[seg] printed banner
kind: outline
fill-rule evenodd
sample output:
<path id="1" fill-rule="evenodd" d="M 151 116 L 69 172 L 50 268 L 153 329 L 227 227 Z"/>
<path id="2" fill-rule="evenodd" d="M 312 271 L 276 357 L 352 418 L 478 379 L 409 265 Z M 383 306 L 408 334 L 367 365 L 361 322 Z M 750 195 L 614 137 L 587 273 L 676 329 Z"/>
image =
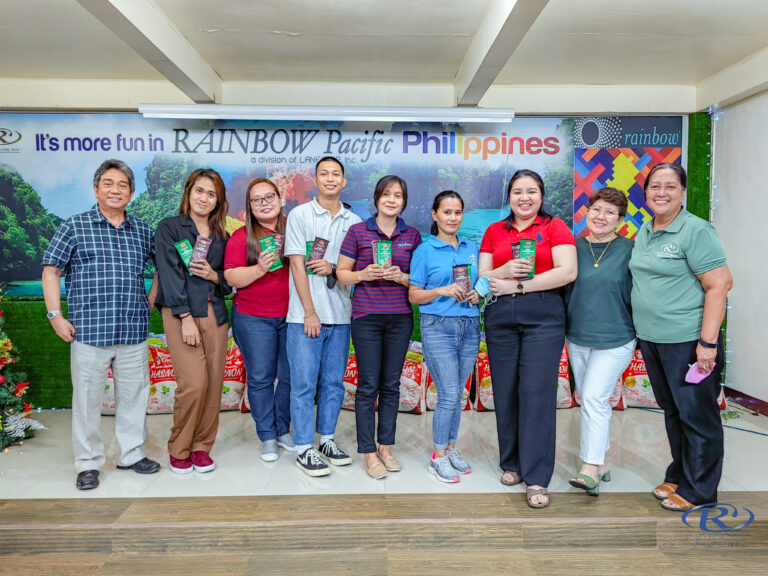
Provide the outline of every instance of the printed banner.
<path id="1" fill-rule="evenodd" d="M 163 218 L 176 214 L 186 176 L 195 169 L 208 166 L 219 171 L 225 181 L 230 209 L 227 228 L 232 231 L 243 224 L 246 210 L 245 191 L 250 179 L 267 176 L 277 184 L 289 209 L 314 197 L 314 165 L 323 155 L 337 156 L 344 164 L 348 183 L 341 196 L 363 219 L 374 213 L 372 197 L 376 180 L 387 174 L 399 174 L 408 184 L 408 205 L 402 217 L 426 235 L 432 222 L 431 207 L 435 194 L 448 188 L 461 193 L 466 205 L 460 234 L 479 243 L 487 226 L 509 214 L 505 186 L 510 175 L 519 168 L 535 169 L 545 179 L 545 209 L 574 226 L 578 235 L 584 194 L 607 179 L 607 169 L 586 183 L 596 162 L 609 165 L 607 156 L 593 147 L 623 139 L 608 148 L 632 150 L 636 154 L 650 154 L 664 136 L 663 150 L 676 150 L 679 159 L 682 118 L 517 118 L 507 124 L 287 122 L 146 119 L 137 114 L 0 114 L 0 281 L 10 281 L 9 295 L 40 294 L 40 260 L 50 238 L 61 220 L 94 207 L 93 173 L 105 158 L 121 158 L 135 171 L 136 191 L 128 212 L 155 226 Z"/>

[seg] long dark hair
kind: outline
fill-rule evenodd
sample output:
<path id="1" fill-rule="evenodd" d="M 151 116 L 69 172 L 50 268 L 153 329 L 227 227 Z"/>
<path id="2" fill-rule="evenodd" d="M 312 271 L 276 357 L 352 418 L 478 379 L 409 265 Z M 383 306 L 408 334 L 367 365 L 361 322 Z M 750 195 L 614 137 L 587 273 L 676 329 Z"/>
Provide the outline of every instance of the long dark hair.
<path id="1" fill-rule="evenodd" d="M 546 222 L 552 219 L 552 215 L 546 212 L 543 207 L 544 203 L 545 189 L 543 180 L 537 172 L 526 169 L 520 169 L 515 172 L 510 179 L 507 188 L 507 196 L 509 201 L 513 184 L 519 179 L 525 177 L 531 177 L 536 183 L 540 190 L 542 198 L 542 202 L 537 215 L 545 220 Z M 505 226 L 506 230 L 511 231 L 515 221 L 515 217 L 514 212 L 510 211 L 510 215 L 505 220 Z"/>
<path id="2" fill-rule="evenodd" d="M 455 198 L 459 200 L 461 204 L 462 210 L 464 209 L 464 202 L 461 196 L 456 192 L 452 190 L 444 190 L 437 194 L 433 200 L 432 211 L 437 212 L 443 199 L 448 198 Z M 437 236 L 439 231 L 437 223 L 433 221 L 430 232 L 433 236 Z"/>
<path id="3" fill-rule="evenodd" d="M 245 222 L 247 242 L 247 265 L 250 266 L 257 264 L 261 250 L 261 245 L 259 239 L 268 235 L 267 230 L 261 225 L 251 209 L 250 196 L 251 189 L 258 184 L 263 183 L 268 184 L 277 195 L 278 201 L 282 200 L 278 187 L 270 180 L 266 178 L 255 178 L 249 184 L 246 190 L 246 205 L 247 217 Z M 275 232 L 285 234 L 286 221 L 282 205 L 281 205 L 277 220 Z"/>
<path id="4" fill-rule="evenodd" d="M 216 206 L 212 212 L 208 215 L 208 220 L 212 235 L 222 240 L 226 240 L 228 236 L 226 229 L 226 217 L 228 213 L 229 206 L 226 197 L 226 189 L 222 179 L 218 172 L 209 168 L 194 170 L 187 179 L 181 200 L 179 210 L 179 214 L 190 218 L 190 197 L 192 189 L 199 178 L 208 178 L 213 182 L 217 200 Z"/>

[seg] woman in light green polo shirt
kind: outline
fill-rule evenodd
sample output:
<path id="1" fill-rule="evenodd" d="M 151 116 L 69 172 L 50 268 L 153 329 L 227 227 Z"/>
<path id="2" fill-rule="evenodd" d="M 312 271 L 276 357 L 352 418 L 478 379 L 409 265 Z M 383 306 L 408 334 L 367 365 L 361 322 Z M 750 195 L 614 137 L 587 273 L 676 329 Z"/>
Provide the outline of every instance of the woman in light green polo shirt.
<path id="1" fill-rule="evenodd" d="M 686 190 L 687 177 L 683 167 L 671 164 L 659 164 L 650 171 L 645 183 L 646 203 L 655 216 L 643 225 L 636 237 L 630 265 L 633 281 L 631 300 L 635 328 L 656 400 L 664 411 L 666 428 L 672 456 L 664 481 L 653 492 L 667 510 L 681 511 L 703 504 L 716 502 L 723 458 L 723 434 L 717 401 L 723 364 L 723 351 L 720 327 L 724 318 L 727 293 L 733 285 L 723 249 L 712 225 L 686 211 L 683 206 Z M 697 372 L 698 378 L 687 377 L 690 365 Z M 689 383 L 700 378 L 699 383 Z"/>

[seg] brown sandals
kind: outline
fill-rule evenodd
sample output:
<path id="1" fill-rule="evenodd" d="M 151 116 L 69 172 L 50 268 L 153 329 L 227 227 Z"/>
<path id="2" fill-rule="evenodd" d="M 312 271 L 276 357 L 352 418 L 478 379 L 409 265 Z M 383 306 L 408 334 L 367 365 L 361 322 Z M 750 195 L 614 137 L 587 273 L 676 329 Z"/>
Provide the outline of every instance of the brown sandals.
<path id="1" fill-rule="evenodd" d="M 519 473 L 511 471 L 504 471 L 500 479 L 501 483 L 507 486 L 513 486 L 518 484 L 522 482 L 523 480 Z"/>
<path id="2" fill-rule="evenodd" d="M 660 500 L 664 500 L 670 497 L 675 494 L 678 487 L 678 485 L 673 483 L 665 482 L 656 487 L 653 491 L 655 497 Z"/>
<path id="3" fill-rule="evenodd" d="M 526 487 L 526 496 L 528 505 L 532 508 L 539 509 L 549 506 L 550 502 L 549 493 L 546 488 L 536 488 Z M 547 497 L 546 501 L 541 503 L 533 502 L 532 498 L 538 495 L 548 496 Z"/>

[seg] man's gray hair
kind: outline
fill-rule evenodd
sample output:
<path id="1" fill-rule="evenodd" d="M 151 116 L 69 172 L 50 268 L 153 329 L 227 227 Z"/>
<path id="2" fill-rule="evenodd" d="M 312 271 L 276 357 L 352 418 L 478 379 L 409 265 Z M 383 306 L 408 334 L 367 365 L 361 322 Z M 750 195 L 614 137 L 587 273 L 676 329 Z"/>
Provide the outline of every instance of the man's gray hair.
<path id="1" fill-rule="evenodd" d="M 115 159 L 110 159 L 103 162 L 96 171 L 94 175 L 93 185 L 96 189 L 99 185 L 101 178 L 105 172 L 111 169 L 116 169 L 124 174 L 128 179 L 130 187 L 130 192 L 133 193 L 135 189 L 135 184 L 133 171 L 131 169 L 125 162 Z"/>

